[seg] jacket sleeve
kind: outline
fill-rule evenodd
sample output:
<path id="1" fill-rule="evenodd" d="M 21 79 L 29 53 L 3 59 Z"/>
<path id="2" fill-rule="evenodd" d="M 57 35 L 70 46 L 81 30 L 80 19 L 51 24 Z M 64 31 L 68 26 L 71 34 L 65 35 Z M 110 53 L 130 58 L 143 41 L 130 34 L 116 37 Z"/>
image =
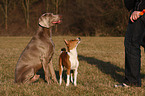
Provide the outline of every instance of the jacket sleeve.
<path id="1" fill-rule="evenodd" d="M 145 22 L 145 13 L 141 18 L 142 21 Z"/>
<path id="2" fill-rule="evenodd" d="M 125 6 L 129 11 L 135 7 L 136 0 L 124 0 Z"/>

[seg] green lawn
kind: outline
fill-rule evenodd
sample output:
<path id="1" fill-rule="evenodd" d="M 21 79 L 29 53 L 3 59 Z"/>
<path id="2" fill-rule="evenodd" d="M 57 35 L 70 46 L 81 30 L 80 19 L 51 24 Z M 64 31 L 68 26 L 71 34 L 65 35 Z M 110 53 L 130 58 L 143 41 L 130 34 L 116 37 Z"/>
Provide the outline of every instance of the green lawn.
<path id="1" fill-rule="evenodd" d="M 63 80 L 62 85 L 53 84 L 49 85 L 41 78 L 40 78 L 38 82 L 30 84 L 23 84 L 19 85 L 14 83 L 14 73 L 16 64 L 19 57 L 21 53 L 30 40 L 32 38 L 30 37 L 0 37 L 0 96 L 99 96 L 131 96 L 129 95 L 136 96 L 145 96 L 145 81 L 144 76 L 145 78 L 145 55 L 142 47 L 142 66 L 141 70 L 142 82 L 142 87 L 140 88 L 133 87 L 127 88 L 114 88 L 114 84 L 116 84 L 122 82 L 124 75 L 124 38 L 122 37 L 81 37 L 82 40 L 78 47 L 79 61 L 80 63 L 78 71 L 78 79 L 77 83 L 78 85 L 76 87 L 72 84 L 68 87 L 65 86 L 65 80 Z M 54 35 L 53 40 L 55 44 L 55 53 L 53 57 L 53 63 L 57 77 L 58 79 L 58 58 L 60 53 L 60 49 L 64 47 L 65 47 L 65 45 L 63 41 L 64 37 L 66 39 L 73 39 L 77 37 L 65 36 L 55 36 Z"/>

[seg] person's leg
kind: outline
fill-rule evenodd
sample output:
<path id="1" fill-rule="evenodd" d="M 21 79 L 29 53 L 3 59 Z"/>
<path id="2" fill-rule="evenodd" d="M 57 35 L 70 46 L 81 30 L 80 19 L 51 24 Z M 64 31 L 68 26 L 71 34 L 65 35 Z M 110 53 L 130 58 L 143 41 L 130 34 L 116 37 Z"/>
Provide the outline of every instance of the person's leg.
<path id="1" fill-rule="evenodd" d="M 137 21 L 133 23 L 129 22 L 125 37 L 125 83 L 131 85 L 139 86 L 140 88 L 141 84 L 140 70 L 141 62 L 141 53 L 140 46 L 143 38 L 144 32 L 145 31 L 144 28 L 145 25 L 144 24 L 141 20 L 137 20 Z"/>

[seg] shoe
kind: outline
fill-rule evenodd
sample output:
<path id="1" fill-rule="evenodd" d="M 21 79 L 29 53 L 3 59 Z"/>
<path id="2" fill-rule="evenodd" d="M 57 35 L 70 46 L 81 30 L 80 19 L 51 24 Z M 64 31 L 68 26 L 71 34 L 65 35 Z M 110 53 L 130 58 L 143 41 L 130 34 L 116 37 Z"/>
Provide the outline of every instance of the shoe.
<path id="1" fill-rule="evenodd" d="M 130 86 L 124 83 L 120 84 L 117 84 L 113 87 L 117 87 L 115 88 L 120 87 L 130 87 Z"/>

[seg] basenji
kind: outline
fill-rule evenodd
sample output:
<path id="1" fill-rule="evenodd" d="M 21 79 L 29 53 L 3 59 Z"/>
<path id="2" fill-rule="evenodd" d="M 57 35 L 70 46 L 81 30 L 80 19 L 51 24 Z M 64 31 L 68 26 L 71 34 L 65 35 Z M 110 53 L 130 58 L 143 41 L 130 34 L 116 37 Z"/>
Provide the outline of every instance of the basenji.
<path id="1" fill-rule="evenodd" d="M 77 78 L 78 70 L 77 72 L 79 64 L 77 51 L 77 47 L 81 40 L 82 39 L 78 38 L 77 39 L 66 41 L 68 40 L 64 40 L 65 43 L 67 47 L 67 52 L 65 48 L 61 49 L 61 53 L 59 59 L 59 74 L 60 78 L 59 83 L 61 86 L 62 82 L 62 76 L 63 68 L 64 66 L 67 70 L 67 79 L 66 86 L 69 86 L 70 80 L 70 72 L 72 71 L 74 74 L 74 82 L 73 81 L 73 75 L 71 72 L 71 82 L 75 84 L 74 85 L 76 86 L 77 85 L 76 81 L 77 83 Z"/>

